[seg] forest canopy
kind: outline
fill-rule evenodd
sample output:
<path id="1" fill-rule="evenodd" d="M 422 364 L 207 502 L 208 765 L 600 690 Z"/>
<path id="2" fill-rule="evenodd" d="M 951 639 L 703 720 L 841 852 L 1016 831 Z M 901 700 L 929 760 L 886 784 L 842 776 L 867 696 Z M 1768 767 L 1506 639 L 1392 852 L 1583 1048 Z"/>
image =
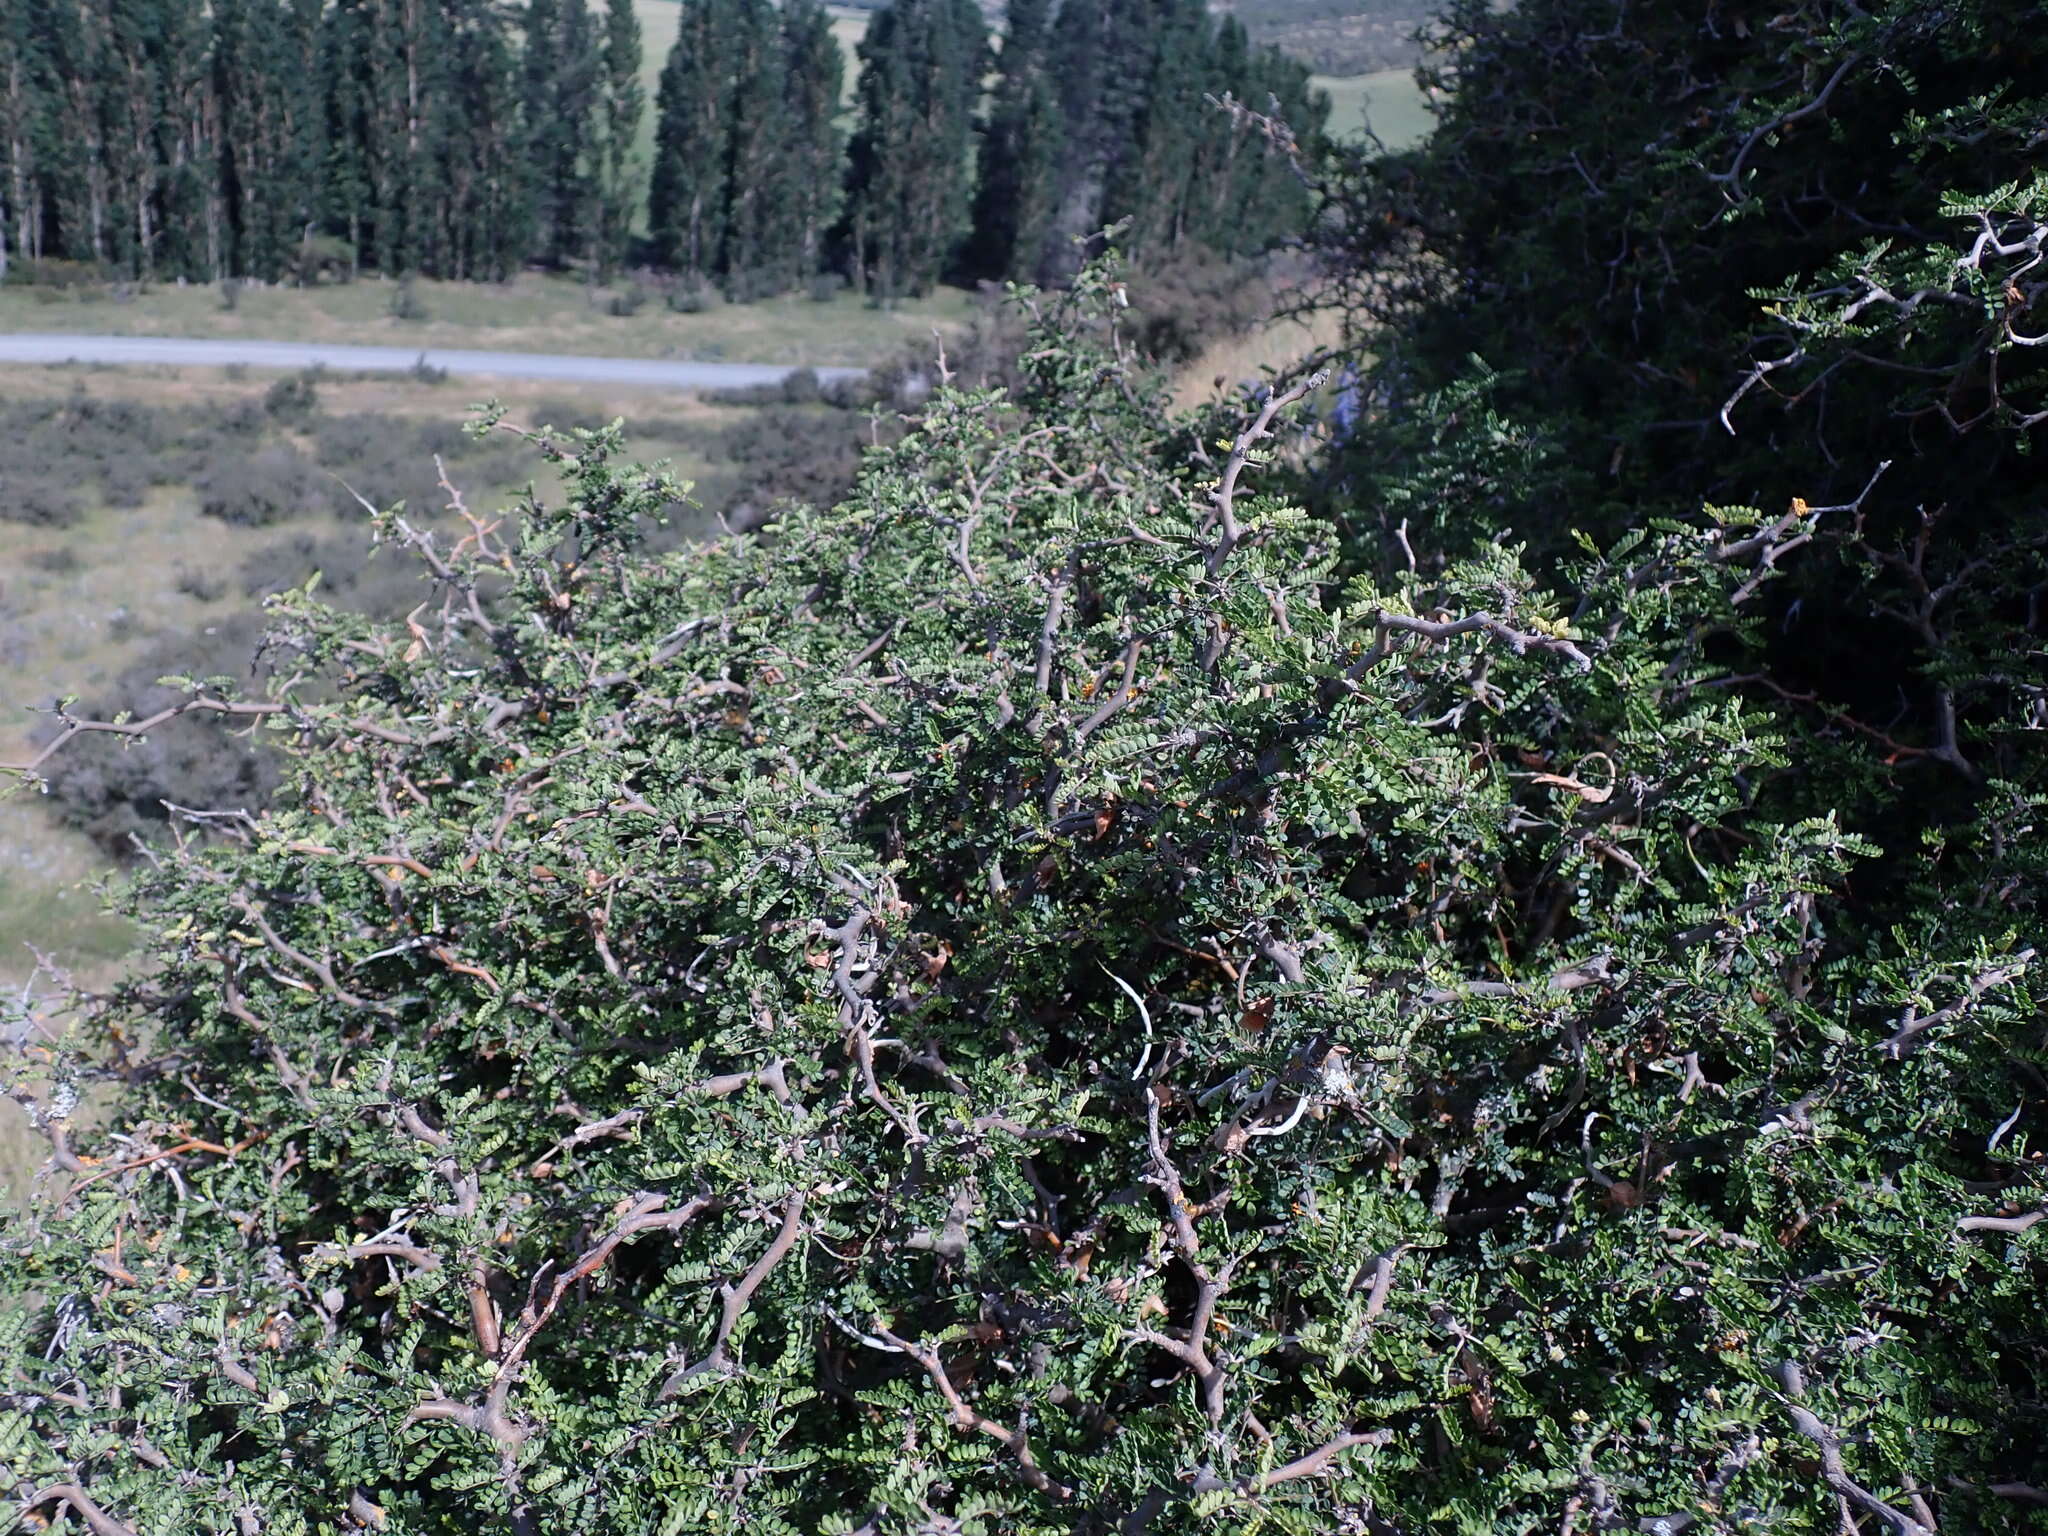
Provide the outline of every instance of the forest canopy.
<path id="1" fill-rule="evenodd" d="M 1031 331 L 1005 384 L 949 378 L 830 508 L 789 504 L 757 531 L 650 555 L 635 530 L 681 494 L 604 430 L 517 429 L 567 475 L 563 500 L 468 507 L 452 541 L 387 512 L 376 533 L 418 564 L 425 607 L 389 623 L 289 591 L 270 607 L 278 685 L 258 697 L 195 685 L 178 707 L 260 729 L 284 762 L 270 808 L 192 807 L 119 898 L 148 932 L 145 965 L 9 1065 L 51 1164 L 0 1240 L 0 1491 L 24 1517 L 118 1533 L 389 1530 L 951 1533 L 1889 1532 L 2048 1529 L 2046 1040 L 2032 982 L 2041 937 L 2043 260 L 2041 9 L 1993 3 L 1679 7 L 1454 4 L 1434 38 L 1439 132 L 1405 156 L 1293 154 L 1349 350 L 1184 415 L 1123 333 L 1133 278 L 1108 257 L 1016 297 Z"/>

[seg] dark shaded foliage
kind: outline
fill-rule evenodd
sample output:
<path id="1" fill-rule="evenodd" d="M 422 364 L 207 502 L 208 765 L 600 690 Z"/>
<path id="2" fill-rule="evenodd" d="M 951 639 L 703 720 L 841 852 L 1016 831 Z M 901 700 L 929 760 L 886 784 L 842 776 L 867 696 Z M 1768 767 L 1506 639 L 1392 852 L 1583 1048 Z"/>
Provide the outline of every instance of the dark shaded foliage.
<path id="1" fill-rule="evenodd" d="M 291 443 L 273 443 L 249 451 L 224 453 L 195 483 L 200 513 L 233 524 L 258 528 L 309 514 L 325 500 L 313 467 L 301 450 Z"/>
<path id="2" fill-rule="evenodd" d="M 702 1529 L 1070 1536 L 1603 1529 L 1841 1532 L 1843 1512 L 1896 1533 L 2000 1527 L 2042 1444 L 2036 1164 L 2038 1029 L 2026 946 L 1988 896 L 2037 898 L 2040 857 L 1958 844 L 1910 933 L 1868 925 L 1884 849 L 1758 785 L 1805 774 L 1793 712 L 1718 685 L 1731 655 L 1760 656 L 1759 593 L 1813 548 L 1799 511 L 1693 513 L 1535 576 L 1481 528 L 1544 494 L 1548 465 L 1461 429 L 1456 400 L 1415 406 L 1407 429 L 1440 437 L 1388 491 L 1436 502 L 1411 570 L 1351 575 L 1371 551 L 1267 492 L 1266 432 L 1309 388 L 1179 423 L 1112 336 L 1114 274 L 1088 271 L 1070 305 L 1044 300 L 1009 395 L 944 387 L 829 512 L 791 506 L 757 534 L 647 559 L 633 530 L 678 488 L 616 459 L 613 434 L 546 435 L 572 492 L 455 554 L 383 520 L 442 589 L 448 620 L 376 624 L 300 591 L 272 609 L 297 680 L 247 702 L 281 724 L 291 783 L 267 817 L 163 852 L 133 889 L 152 964 L 21 1085 L 57 1153 L 47 1198 L 4 1235 L 17 1328 L 0 1336 L 25 1508 L 92 1507 L 123 1530 L 200 1531 L 231 1500 L 276 1523 L 352 1517 L 394 1532 Z M 122 1134 L 74 1155 L 62 1094 L 93 1074 L 120 1075 Z"/>

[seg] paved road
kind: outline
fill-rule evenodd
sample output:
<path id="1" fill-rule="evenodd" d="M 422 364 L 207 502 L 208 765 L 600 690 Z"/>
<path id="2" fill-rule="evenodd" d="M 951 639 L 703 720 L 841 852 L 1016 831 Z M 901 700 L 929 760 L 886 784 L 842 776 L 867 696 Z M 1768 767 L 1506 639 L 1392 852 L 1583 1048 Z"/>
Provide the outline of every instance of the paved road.
<path id="1" fill-rule="evenodd" d="M 215 340 L 58 334 L 0 334 L 0 363 L 58 364 L 66 362 L 192 366 L 243 366 L 294 371 L 318 365 L 341 371 L 409 371 L 422 361 L 455 375 L 494 375 L 519 378 L 642 385 L 687 390 L 735 388 L 782 381 L 797 366 L 675 361 L 556 354 L 313 344 L 249 340 Z M 863 368 L 821 367 L 815 370 L 822 381 L 861 376 Z"/>

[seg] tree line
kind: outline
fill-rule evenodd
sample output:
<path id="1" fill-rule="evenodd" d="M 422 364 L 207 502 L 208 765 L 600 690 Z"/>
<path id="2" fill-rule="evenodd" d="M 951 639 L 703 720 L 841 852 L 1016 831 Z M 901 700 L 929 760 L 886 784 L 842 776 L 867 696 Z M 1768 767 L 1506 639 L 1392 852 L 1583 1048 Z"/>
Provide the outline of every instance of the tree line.
<path id="1" fill-rule="evenodd" d="M 499 281 L 530 264 L 610 272 L 637 262 L 717 285 L 742 301 L 792 289 L 833 271 L 881 297 L 922 292 L 944 277 L 1056 279 L 1080 258 L 1079 236 L 1127 218 L 1132 251 L 1163 255 L 1193 244 L 1237 256 L 1300 229 L 1307 195 L 1266 153 L 1258 130 L 1214 101 L 1271 105 L 1306 138 L 1319 137 L 1328 109 L 1301 65 L 1250 45 L 1235 19 L 1212 20 L 1199 0 L 1012 0 L 999 45 L 972 0 L 898 0 L 870 20 L 852 109 L 844 107 L 845 63 L 821 0 L 684 0 L 653 104 L 641 84 L 643 36 L 629 0 L 216 0 L 14 0 L 0 11 L 0 261 L 69 262 L 140 281 L 309 280 L 331 270 Z M 655 124 L 651 157 L 636 141 L 650 104 Z"/>

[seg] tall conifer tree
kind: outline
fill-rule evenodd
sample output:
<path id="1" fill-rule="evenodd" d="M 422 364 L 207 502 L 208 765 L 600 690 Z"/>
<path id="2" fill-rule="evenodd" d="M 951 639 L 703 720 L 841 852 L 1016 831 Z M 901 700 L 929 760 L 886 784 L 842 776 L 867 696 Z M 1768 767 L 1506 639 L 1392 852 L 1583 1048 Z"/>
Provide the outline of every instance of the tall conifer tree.
<path id="1" fill-rule="evenodd" d="M 1060 157 L 1063 128 L 1057 89 L 1050 70 L 1052 0 L 1009 0 L 998 63 L 999 73 L 979 157 L 979 176 L 966 266 L 977 276 L 993 279 L 1029 279 L 1045 239 L 1056 196 L 1055 174 Z"/>
<path id="2" fill-rule="evenodd" d="M 320 79 L 323 84 L 321 223 L 346 235 L 353 266 L 372 259 L 367 244 L 375 235 L 372 123 L 375 108 L 371 84 L 375 16 L 370 0 L 334 0 L 319 34 Z"/>
<path id="3" fill-rule="evenodd" d="M 9 259 L 38 259 L 42 248 L 42 208 L 51 123 L 50 84 L 43 32 L 37 27 L 39 4 L 27 3 L 0 8 L 0 279 L 5 279 Z"/>
<path id="4" fill-rule="evenodd" d="M 856 280 L 881 300 L 925 293 L 939 279 L 969 228 L 972 192 L 972 115 L 987 58 L 987 32 L 974 0 L 900 0 L 875 15 L 859 48 L 863 64 L 857 92 L 858 117 L 850 154 L 846 227 Z"/>
<path id="5" fill-rule="evenodd" d="M 1143 71 L 1143 85 L 1129 136 L 1119 147 L 1105 183 L 1102 223 L 1130 219 L 1123 247 L 1140 260 L 1177 247 L 1199 143 L 1211 117 L 1222 115 L 1205 101 L 1213 31 L 1203 0 L 1145 0 L 1134 9 L 1144 16 L 1145 26 L 1136 30 L 1145 54 L 1128 61 Z"/>
<path id="6" fill-rule="evenodd" d="M 625 256 L 634 211 L 636 175 L 640 169 L 634 147 L 646 103 L 639 75 L 642 59 L 642 36 L 632 0 L 606 0 L 600 73 L 598 77 L 596 207 L 593 242 L 598 275 L 607 278 Z"/>
<path id="7" fill-rule="evenodd" d="M 526 16 L 523 67 L 523 112 L 535 255 L 556 266 L 589 249 L 597 201 L 599 105 L 603 64 L 601 36 L 585 0 L 529 0 Z"/>
<path id="8" fill-rule="evenodd" d="M 730 114 L 721 126 L 727 151 L 727 210 L 717 267 L 729 297 L 744 302 L 788 286 L 791 274 L 781 270 L 791 196 L 786 90 L 787 78 L 778 12 L 765 0 L 723 0 L 730 13 Z"/>
<path id="9" fill-rule="evenodd" d="M 1058 112 L 1064 127 L 1054 179 L 1056 195 L 1038 250 L 1030 254 L 1028 270 L 1035 281 L 1063 283 L 1083 260 L 1084 244 L 1102 227 L 1106 188 L 1116 163 L 1134 137 L 1149 74 L 1141 0 L 1064 0 L 1053 36 L 1050 67 L 1058 90 Z"/>
<path id="10" fill-rule="evenodd" d="M 723 251 L 730 190 L 730 164 L 727 128 L 732 118 L 732 12 L 725 0 L 682 0 L 677 35 L 659 81 L 656 149 L 649 194 L 649 233 L 658 262 L 699 278 L 714 273 Z"/>
<path id="11" fill-rule="evenodd" d="M 786 236 L 789 243 L 786 266 L 795 280 L 807 279 L 822 269 L 826 236 L 838 210 L 844 144 L 837 120 L 844 83 L 844 59 L 822 0 L 785 0 L 782 12 L 783 44 L 786 63 L 787 140 L 788 150 Z"/>
<path id="12" fill-rule="evenodd" d="M 432 118 L 433 184 L 437 190 L 424 269 L 457 279 L 502 280 L 515 273 L 532 246 L 529 168 L 521 163 L 519 62 L 506 16 L 487 0 L 441 0 L 440 23 L 444 36 L 437 63 L 435 109 Z"/>
<path id="13" fill-rule="evenodd" d="M 317 185 L 321 175 L 319 113 L 311 82 L 317 79 L 316 41 L 321 15 L 320 0 L 216 0 L 212 7 L 212 87 L 220 116 L 219 196 L 227 228 L 227 266 L 233 275 L 275 280 L 287 267 L 308 226 L 318 217 Z"/>

